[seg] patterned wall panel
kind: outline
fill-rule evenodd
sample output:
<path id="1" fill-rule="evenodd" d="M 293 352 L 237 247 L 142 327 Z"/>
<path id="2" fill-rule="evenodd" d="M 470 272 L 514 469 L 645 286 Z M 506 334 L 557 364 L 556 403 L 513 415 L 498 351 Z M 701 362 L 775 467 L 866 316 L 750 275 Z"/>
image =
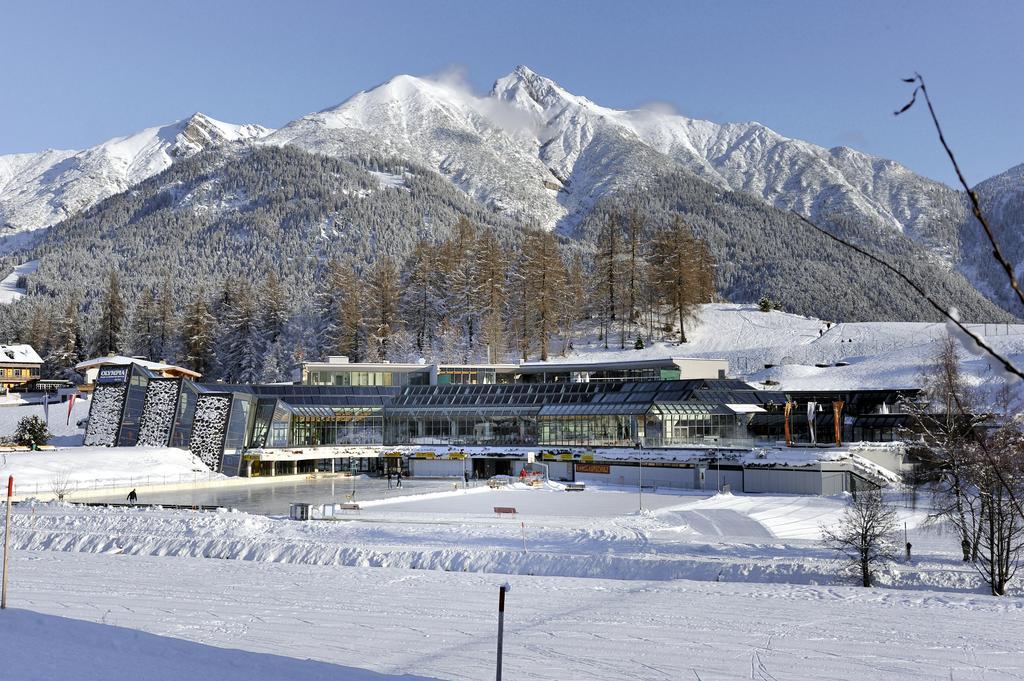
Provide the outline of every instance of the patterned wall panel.
<path id="1" fill-rule="evenodd" d="M 213 471 L 219 472 L 223 453 L 223 445 L 228 425 L 232 399 L 231 395 L 205 393 L 198 395 L 190 442 L 190 451 L 197 456 Z"/>
<path id="2" fill-rule="evenodd" d="M 140 420 L 138 446 L 144 446 L 163 447 L 168 445 L 174 421 L 177 406 L 181 383 L 180 379 L 151 379 L 147 388 L 144 408 Z"/>
<path id="3" fill-rule="evenodd" d="M 128 388 L 127 384 L 97 384 L 93 392 L 84 444 L 88 446 L 115 446 L 120 427 L 122 412 Z"/>

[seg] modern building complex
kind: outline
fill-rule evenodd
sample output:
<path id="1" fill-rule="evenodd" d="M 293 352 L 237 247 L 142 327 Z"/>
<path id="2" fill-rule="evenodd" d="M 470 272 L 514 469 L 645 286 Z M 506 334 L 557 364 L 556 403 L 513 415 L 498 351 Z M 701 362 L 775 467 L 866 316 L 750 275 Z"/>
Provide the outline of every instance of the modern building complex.
<path id="1" fill-rule="evenodd" d="M 857 455 L 844 442 L 895 440 L 901 391 L 852 391 L 792 394 L 760 389 L 727 376 L 728 364 L 720 360 L 664 359 L 599 363 L 528 363 L 509 365 L 364 364 L 333 357 L 326 362 L 304 364 L 297 384 L 235 385 L 196 382 L 190 377 L 139 361 L 104 363 L 97 367 L 85 444 L 107 446 L 170 446 L 191 449 L 210 469 L 230 475 L 255 476 L 348 471 L 378 472 L 398 466 L 415 475 L 446 476 L 516 474 L 525 466 L 546 467 L 551 478 L 686 487 L 728 484 L 739 490 L 834 493 L 896 473 L 902 464 L 893 447 L 856 445 Z"/>

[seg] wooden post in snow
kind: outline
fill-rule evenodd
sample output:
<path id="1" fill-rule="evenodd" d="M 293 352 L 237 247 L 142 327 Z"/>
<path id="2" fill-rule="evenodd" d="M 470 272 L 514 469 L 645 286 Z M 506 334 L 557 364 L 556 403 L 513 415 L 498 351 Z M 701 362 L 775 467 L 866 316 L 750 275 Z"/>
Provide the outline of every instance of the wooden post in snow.
<path id="1" fill-rule="evenodd" d="M 501 681 L 502 677 L 503 638 L 504 607 L 506 593 L 511 590 L 511 585 L 507 582 L 500 587 L 499 596 L 498 629 L 496 667 L 496 681 Z"/>

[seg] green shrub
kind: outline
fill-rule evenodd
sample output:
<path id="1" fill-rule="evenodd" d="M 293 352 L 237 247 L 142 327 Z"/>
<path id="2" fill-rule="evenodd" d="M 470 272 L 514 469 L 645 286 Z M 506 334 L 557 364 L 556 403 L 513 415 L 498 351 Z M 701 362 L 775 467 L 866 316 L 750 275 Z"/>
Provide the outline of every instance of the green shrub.
<path id="1" fill-rule="evenodd" d="M 46 422 L 38 416 L 26 416 L 20 419 L 14 435 L 14 439 L 17 444 L 22 446 L 26 446 L 34 449 L 46 444 L 52 435 L 48 430 Z"/>

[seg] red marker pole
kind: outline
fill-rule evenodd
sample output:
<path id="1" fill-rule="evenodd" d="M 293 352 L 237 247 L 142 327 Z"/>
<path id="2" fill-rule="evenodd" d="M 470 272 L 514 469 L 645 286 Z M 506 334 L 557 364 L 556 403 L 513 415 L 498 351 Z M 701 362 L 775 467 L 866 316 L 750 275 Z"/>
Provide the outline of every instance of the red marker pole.
<path id="1" fill-rule="evenodd" d="M 0 609 L 6 609 L 7 603 L 8 561 L 11 521 L 11 512 L 14 480 L 13 476 L 9 476 L 7 489 L 6 515 L 2 572 L 2 587 L 0 587 Z"/>

